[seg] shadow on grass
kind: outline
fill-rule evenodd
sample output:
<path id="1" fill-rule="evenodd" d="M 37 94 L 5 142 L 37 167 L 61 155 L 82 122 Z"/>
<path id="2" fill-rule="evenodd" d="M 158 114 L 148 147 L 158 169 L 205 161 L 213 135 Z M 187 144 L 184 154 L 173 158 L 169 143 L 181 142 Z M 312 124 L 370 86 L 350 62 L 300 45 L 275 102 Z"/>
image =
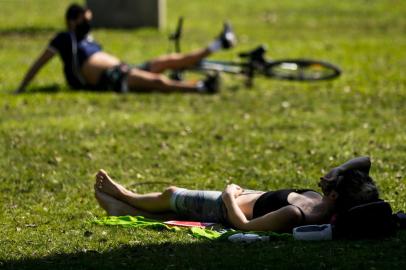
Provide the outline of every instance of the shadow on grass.
<path id="1" fill-rule="evenodd" d="M 91 89 L 93 90 L 79 89 L 80 90 L 70 88 L 65 85 L 53 84 L 48 84 L 50 85 L 34 86 L 30 87 L 29 89 L 22 93 L 20 94 L 22 95 L 43 94 L 54 94 L 62 92 L 67 93 L 75 94 L 80 93 L 115 93 L 113 92 L 115 91 Z"/>
<path id="2" fill-rule="evenodd" d="M 126 93 L 121 93 L 113 90 L 91 89 L 71 89 L 67 87 L 56 84 L 48 84 L 50 85 L 36 86 L 28 88 L 30 89 L 21 94 L 54 94 L 60 92 L 73 93 L 71 94 L 78 93 L 96 93 L 103 94 L 114 93 L 118 95 L 134 94 L 137 95 L 159 94 L 168 95 L 177 93 L 173 92 L 154 90 L 143 90 L 137 89 L 139 90 L 130 91 Z M 200 94 L 197 92 L 176 92 L 183 94 Z M 207 95 L 206 93 L 202 95 Z"/>
<path id="3" fill-rule="evenodd" d="M 29 36 L 48 35 L 56 32 L 61 29 L 50 27 L 40 27 L 28 26 L 26 27 L 20 27 L 14 28 L 0 29 L 0 37 L 23 36 Z"/>
<path id="4" fill-rule="evenodd" d="M 81 251 L 74 254 L 64 254 L 48 256 L 43 258 L 4 262 L 2 266 L 5 269 L 75 269 L 222 269 L 226 266 L 229 268 L 254 269 L 252 268 L 265 269 L 271 258 L 267 256 L 261 256 L 264 245 L 257 244 L 251 245 L 234 245 L 229 243 L 209 242 L 202 242 L 187 244 L 181 244 L 169 243 L 135 246 L 125 246 L 104 252 L 89 251 Z M 288 256 L 277 249 L 269 247 L 267 248 L 273 251 L 272 260 L 278 257 L 277 261 L 282 262 L 285 266 L 289 261 Z"/>
<path id="5" fill-rule="evenodd" d="M 125 245 L 104 251 L 82 250 L 72 254 L 57 254 L 39 258 L 6 261 L 0 262 L 0 269 L 56 269 L 60 270 L 67 269 L 391 269 L 404 269 L 406 262 L 404 258 L 405 248 L 395 240 L 379 241 L 374 241 L 336 241 L 314 242 L 282 241 L 262 242 L 250 244 L 210 241 L 197 241 L 193 243 L 178 243 L 166 242 L 159 244 L 144 244 L 140 243 L 136 246 Z"/>
<path id="6" fill-rule="evenodd" d="M 56 84 L 48 84 L 50 85 L 39 86 L 29 87 L 31 88 L 27 91 L 23 93 L 26 94 L 34 94 L 41 93 L 50 94 L 54 94 L 59 92 L 63 89 L 60 85 Z"/>

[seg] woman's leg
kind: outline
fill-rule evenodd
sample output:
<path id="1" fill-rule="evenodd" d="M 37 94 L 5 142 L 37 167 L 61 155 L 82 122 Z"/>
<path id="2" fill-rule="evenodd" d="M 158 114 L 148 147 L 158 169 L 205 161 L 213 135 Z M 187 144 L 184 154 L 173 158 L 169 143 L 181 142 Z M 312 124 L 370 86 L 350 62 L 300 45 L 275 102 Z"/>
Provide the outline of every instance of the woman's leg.
<path id="1" fill-rule="evenodd" d="M 146 194 L 138 194 L 131 191 L 125 188 L 111 179 L 105 171 L 101 170 L 96 174 L 96 179 L 95 190 L 106 194 L 116 199 L 142 211 L 145 211 L 153 213 L 159 213 L 164 212 L 171 211 L 170 204 L 170 199 L 172 195 L 177 189 L 176 187 L 171 187 L 167 188 L 164 192 L 150 193 Z"/>
<path id="2" fill-rule="evenodd" d="M 106 211 L 108 215 L 114 216 L 129 215 L 134 215 L 138 214 L 138 211 L 133 207 L 112 197 L 111 196 L 96 189 L 95 190 L 95 196 L 100 206 Z"/>
<path id="3" fill-rule="evenodd" d="M 161 193 L 137 194 L 125 188 L 111 179 L 104 170 L 100 170 L 96 176 L 95 191 L 96 189 L 96 198 L 102 194 L 110 197 L 108 201 L 118 201 L 120 205 L 109 205 L 110 208 L 103 206 L 99 199 L 99 203 L 109 213 L 118 214 L 127 213 L 141 215 L 140 211 L 148 213 L 144 216 L 155 218 L 164 219 L 178 219 L 178 218 L 197 221 L 216 222 L 226 222 L 227 218 L 227 213 L 219 191 L 192 190 L 182 189 L 175 187 L 170 187 Z M 171 201 L 176 191 L 177 195 L 176 202 L 172 202 L 176 204 L 176 213 L 171 209 Z"/>
<path id="4" fill-rule="evenodd" d="M 95 190 L 95 196 L 100 206 L 106 211 L 109 216 L 138 215 L 149 218 L 160 220 L 170 220 L 177 219 L 177 215 L 172 212 L 152 213 L 145 211 L 140 210 L 133 207 L 121 201 L 116 199 L 111 196 L 96 189 Z"/>

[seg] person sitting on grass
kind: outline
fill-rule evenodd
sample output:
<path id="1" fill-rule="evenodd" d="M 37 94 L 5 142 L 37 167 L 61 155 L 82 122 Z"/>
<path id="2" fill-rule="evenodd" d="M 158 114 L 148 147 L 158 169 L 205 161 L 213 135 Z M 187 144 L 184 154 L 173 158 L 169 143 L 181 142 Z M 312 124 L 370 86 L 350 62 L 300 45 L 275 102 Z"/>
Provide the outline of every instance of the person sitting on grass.
<path id="1" fill-rule="evenodd" d="M 264 231 L 285 232 L 290 231 L 295 227 L 310 224 L 321 224 L 328 223 L 334 214 L 347 210 L 354 206 L 378 200 L 379 195 L 377 188 L 373 180 L 369 175 L 371 163 L 369 157 L 360 157 L 351 160 L 333 169 L 320 179 L 319 185 L 324 195 L 310 189 L 284 189 L 266 192 L 250 190 L 246 190 L 235 184 L 228 185 L 223 192 L 217 191 L 190 190 L 173 186 L 169 187 L 162 192 L 143 194 L 134 193 L 111 179 L 105 171 L 101 170 L 96 174 L 95 195 L 99 205 L 111 216 L 134 215 L 139 215 L 160 220 L 178 219 L 220 223 L 240 230 L 251 231 Z"/>
<path id="2" fill-rule="evenodd" d="M 114 56 L 103 51 L 100 45 L 94 41 L 90 35 L 92 12 L 88 9 L 76 4 L 72 4 L 67 8 L 66 17 L 67 31 L 58 33 L 50 42 L 48 46 L 40 55 L 27 72 L 15 93 L 23 93 L 27 86 L 37 73 L 58 52 L 63 62 L 65 78 L 72 89 L 114 90 L 120 92 L 125 92 L 129 90 L 156 90 L 165 92 L 176 91 L 207 93 L 216 93 L 219 89 L 219 79 L 216 74 L 210 75 L 203 81 L 193 82 L 172 80 L 159 73 L 169 69 L 179 69 L 194 66 L 204 58 L 221 49 L 229 49 L 235 45 L 236 39 L 230 25 L 226 23 L 222 32 L 209 46 L 186 54 L 172 54 L 159 57 L 137 67 L 127 65 Z"/>

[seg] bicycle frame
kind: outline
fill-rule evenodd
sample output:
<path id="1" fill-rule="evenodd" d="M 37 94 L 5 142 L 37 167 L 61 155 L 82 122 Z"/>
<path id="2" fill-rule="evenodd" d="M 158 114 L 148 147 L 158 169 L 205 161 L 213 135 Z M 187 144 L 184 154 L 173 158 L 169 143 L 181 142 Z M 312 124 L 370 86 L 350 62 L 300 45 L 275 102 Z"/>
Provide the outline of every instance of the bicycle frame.
<path id="1" fill-rule="evenodd" d="M 254 69 L 252 64 L 248 62 L 237 62 L 225 61 L 207 60 L 203 60 L 196 66 L 196 70 L 201 70 L 214 71 L 231 74 L 238 74 L 246 76 L 246 86 L 251 87 L 253 86 L 254 73 Z"/>
<path id="2" fill-rule="evenodd" d="M 272 61 L 267 61 L 264 56 L 266 52 L 266 47 L 262 45 L 249 52 L 240 53 L 239 57 L 247 60 L 239 62 L 229 61 L 203 60 L 197 67 L 197 69 L 206 70 L 210 70 L 227 73 L 234 74 L 240 74 L 246 76 L 246 83 L 245 83 L 247 87 L 252 87 L 255 75 L 255 73 L 261 73 L 265 74 L 266 67 L 272 64 Z"/>
<path id="3" fill-rule="evenodd" d="M 267 62 L 264 57 L 266 50 L 264 46 L 260 46 L 253 51 L 246 53 L 242 53 L 238 55 L 242 58 L 248 58 L 248 61 L 244 62 L 221 61 L 209 60 L 204 60 L 199 63 L 196 67 L 191 69 L 197 71 L 202 70 L 206 70 L 215 71 L 233 74 L 240 74 L 246 76 L 247 79 L 245 83 L 247 87 L 252 87 L 255 74 L 255 71 L 263 70 Z M 181 52 L 181 48 L 180 43 L 182 35 L 183 27 L 183 17 L 179 17 L 176 29 L 169 37 L 169 40 L 173 42 L 174 46 L 174 50 L 177 54 Z M 169 75 L 171 79 L 180 80 L 182 79 L 184 70 L 173 70 L 170 75 Z"/>
<path id="4" fill-rule="evenodd" d="M 341 74 L 341 70 L 336 66 L 327 62 L 317 60 L 301 59 L 267 60 L 265 57 L 266 49 L 265 45 L 261 45 L 256 48 L 248 52 L 244 52 L 239 54 L 241 61 L 236 62 L 234 61 L 208 60 L 203 60 L 193 68 L 189 68 L 182 70 L 173 70 L 170 76 L 172 79 L 179 80 L 183 79 L 183 72 L 190 70 L 195 72 L 208 71 L 213 71 L 232 74 L 239 74 L 246 77 L 246 87 L 252 87 L 256 73 L 267 77 L 271 77 L 288 80 L 305 81 L 315 81 L 335 78 Z M 178 21 L 178 24 L 175 32 L 171 34 L 169 38 L 174 44 L 175 51 L 180 54 L 180 40 L 182 35 L 183 19 L 181 16 Z"/>

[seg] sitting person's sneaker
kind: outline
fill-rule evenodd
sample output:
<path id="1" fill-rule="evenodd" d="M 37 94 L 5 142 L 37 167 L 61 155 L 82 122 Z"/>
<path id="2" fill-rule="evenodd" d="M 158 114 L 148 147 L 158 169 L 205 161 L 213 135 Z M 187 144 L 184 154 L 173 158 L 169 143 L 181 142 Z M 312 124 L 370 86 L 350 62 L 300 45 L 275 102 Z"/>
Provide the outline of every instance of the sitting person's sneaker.
<path id="1" fill-rule="evenodd" d="M 209 51 L 212 52 L 212 53 L 222 49 L 228 49 L 234 47 L 236 43 L 236 38 L 235 34 L 232 29 L 231 25 L 228 23 L 224 23 L 224 27 L 222 31 L 219 35 L 208 47 Z"/>
<path id="2" fill-rule="evenodd" d="M 234 47 L 236 43 L 236 38 L 235 34 L 232 29 L 231 24 L 230 25 L 227 21 L 225 24 L 224 22 L 224 27 L 222 32 L 219 36 L 218 38 L 221 42 L 223 50 L 224 49 L 228 49 Z"/>
<path id="3" fill-rule="evenodd" d="M 220 74 L 217 72 L 213 74 L 208 74 L 205 80 L 201 81 L 201 85 L 199 87 L 198 91 L 202 93 L 213 94 L 214 94 L 220 91 L 220 79 L 221 81 Z"/>

